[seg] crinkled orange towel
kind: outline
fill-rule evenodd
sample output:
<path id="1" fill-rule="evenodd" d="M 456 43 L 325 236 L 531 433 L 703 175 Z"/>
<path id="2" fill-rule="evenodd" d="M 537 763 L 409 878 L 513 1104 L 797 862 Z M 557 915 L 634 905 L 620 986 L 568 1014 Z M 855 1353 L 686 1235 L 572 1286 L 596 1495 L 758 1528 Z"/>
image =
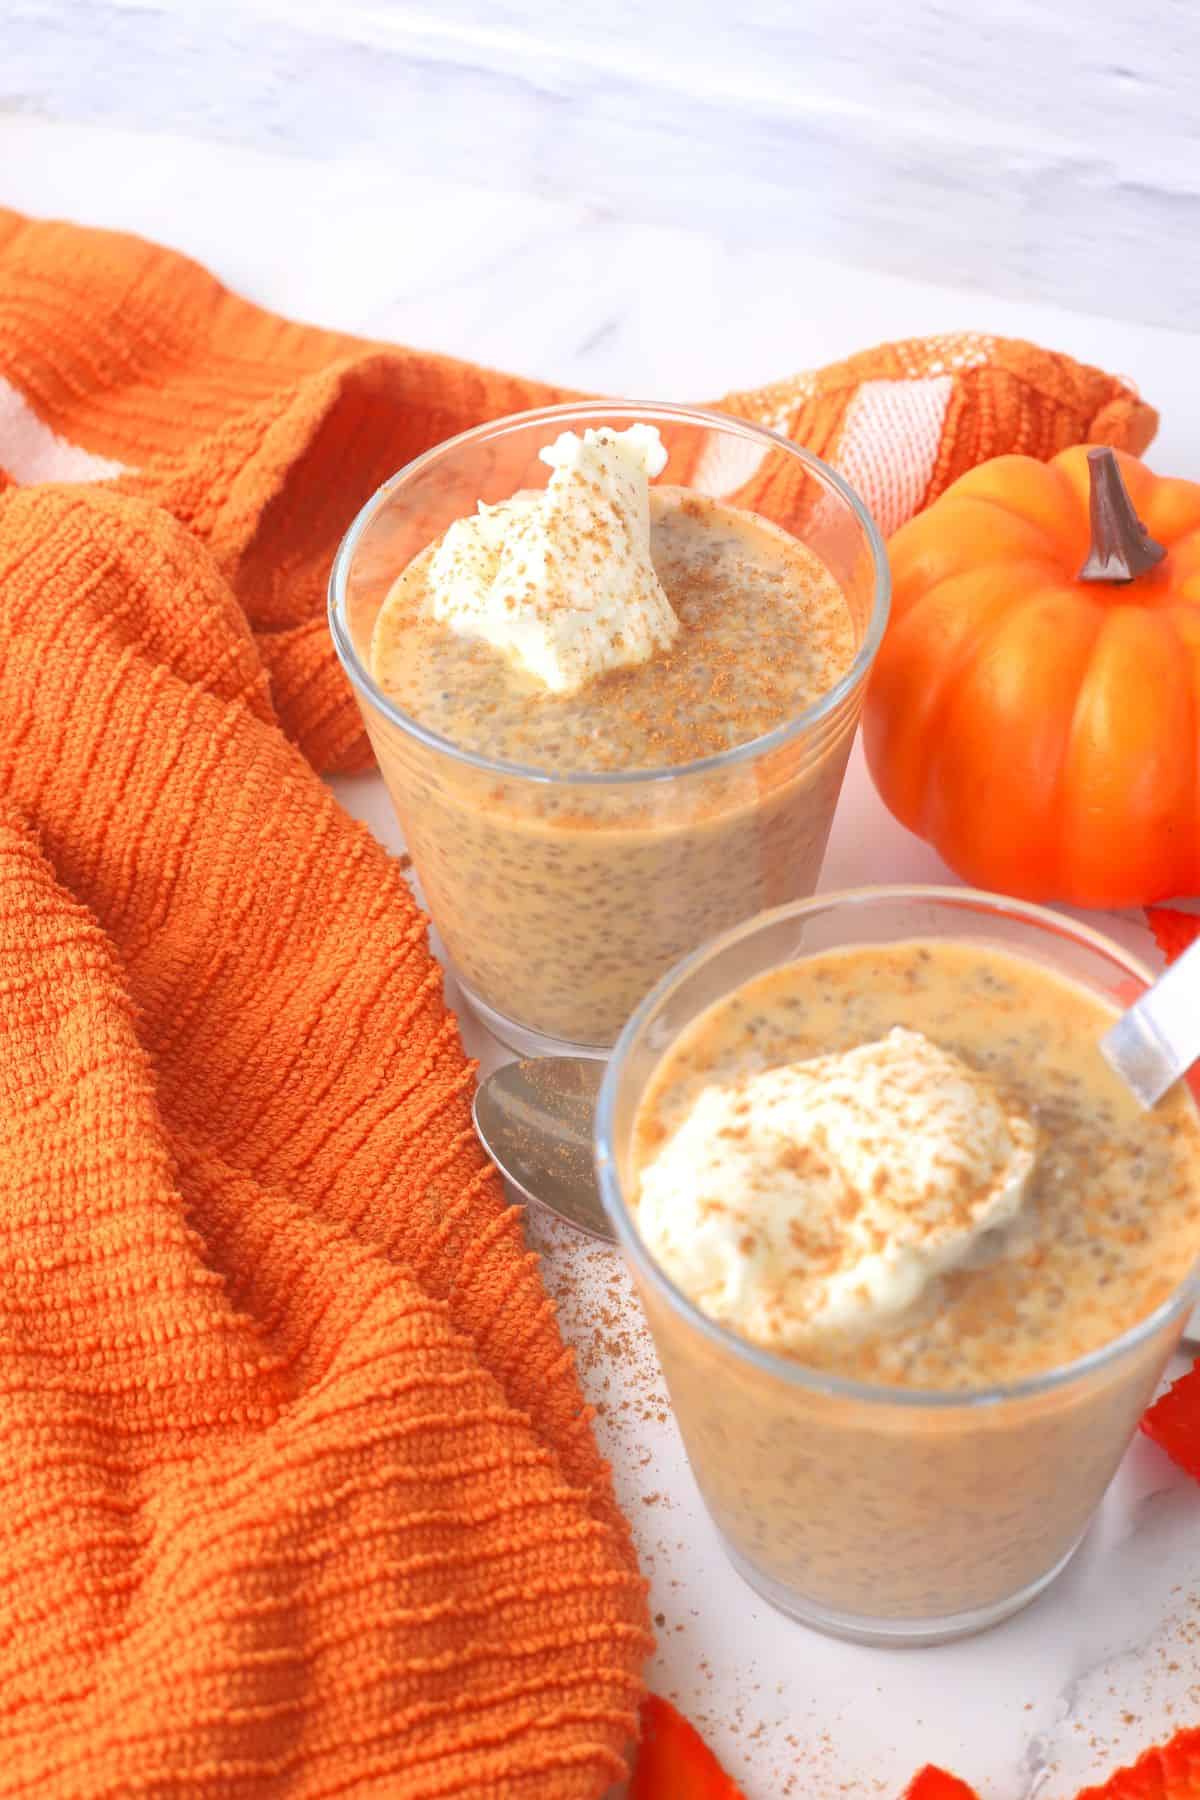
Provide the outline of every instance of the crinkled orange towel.
<path id="1" fill-rule="evenodd" d="M 621 1774 L 649 1643 L 643 1587 L 539 1273 L 470 1131 L 471 1078 L 414 903 L 393 862 L 342 812 L 313 771 L 363 763 L 358 719 L 325 640 L 322 586 L 335 541 L 373 485 L 415 452 L 475 421 L 552 397 L 538 385 L 286 323 L 233 298 L 194 264 L 134 239 L 0 215 L 0 1661 L 0 1795 L 592 1798 Z M 1015 448 L 1047 454 L 1078 437 L 1142 448 L 1154 415 L 1115 380 L 1029 346 L 979 338 L 891 346 L 819 375 L 726 402 L 839 455 L 884 510 L 912 508 L 976 457 Z M 895 454 L 871 452 L 882 420 Z"/>

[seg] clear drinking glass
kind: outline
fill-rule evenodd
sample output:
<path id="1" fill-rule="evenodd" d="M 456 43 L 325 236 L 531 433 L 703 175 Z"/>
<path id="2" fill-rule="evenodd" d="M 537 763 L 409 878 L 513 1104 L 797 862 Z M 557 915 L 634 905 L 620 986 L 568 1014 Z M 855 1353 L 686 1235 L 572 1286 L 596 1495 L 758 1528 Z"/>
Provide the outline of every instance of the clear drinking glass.
<path id="1" fill-rule="evenodd" d="M 962 889 L 898 888 L 863 889 L 787 906 L 734 930 L 691 956 L 648 996 L 621 1034 L 602 1089 L 597 1116 L 597 1158 L 604 1204 L 634 1270 L 694 1474 L 733 1565 L 767 1600 L 803 1622 L 838 1635 L 881 1644 L 930 1643 L 968 1634 L 1005 1618 L 1033 1599 L 1064 1566 L 1079 1543 L 1179 1337 L 1197 1288 L 1195 1269 L 1170 1299 L 1122 1337 L 1082 1360 L 1005 1388 L 957 1394 L 870 1386 L 820 1373 L 751 1344 L 704 1316 L 656 1265 L 639 1236 L 630 1208 L 632 1126 L 647 1083 L 669 1045 L 700 1012 L 750 979 L 794 960 L 841 946 L 940 937 L 1007 948 L 1123 1006 L 1153 978 L 1138 961 L 1100 934 L 1041 908 Z"/>
<path id="2" fill-rule="evenodd" d="M 469 1003 L 496 1035 L 522 1052 L 608 1048 L 636 1003 L 671 965 L 702 941 L 761 910 L 814 891 L 869 671 L 888 616 L 889 578 L 882 543 L 868 513 L 845 482 L 817 458 L 757 424 L 701 410 L 626 401 L 557 406 L 502 419 L 447 441 L 400 471 L 365 505 L 340 547 L 330 579 L 330 626 L 407 840 L 432 915 Z M 769 734 L 728 752 L 669 769 L 564 774 L 514 765 L 465 750 L 417 723 L 375 686 L 367 667 L 371 632 L 387 592 L 401 569 L 458 517 L 549 479 L 537 452 L 565 429 L 626 428 L 636 420 L 657 425 L 670 456 L 662 479 L 758 512 L 808 545 L 841 586 L 853 621 L 857 655 L 843 678 L 813 705 Z"/>

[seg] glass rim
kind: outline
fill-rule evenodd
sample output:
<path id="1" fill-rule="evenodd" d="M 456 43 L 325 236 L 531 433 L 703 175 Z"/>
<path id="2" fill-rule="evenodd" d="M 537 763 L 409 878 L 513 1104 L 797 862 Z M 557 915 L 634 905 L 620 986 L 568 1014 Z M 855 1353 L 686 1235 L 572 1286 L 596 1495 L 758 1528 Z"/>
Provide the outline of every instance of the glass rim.
<path id="1" fill-rule="evenodd" d="M 1006 1385 L 969 1390 L 891 1387 L 881 1383 L 866 1383 L 810 1367 L 742 1337 L 703 1312 L 658 1264 L 643 1241 L 620 1185 L 614 1149 L 614 1113 L 620 1072 L 638 1034 L 660 1002 L 695 969 L 720 951 L 781 921 L 832 908 L 854 909 L 877 901 L 942 901 L 972 912 L 1002 913 L 1102 953 L 1119 967 L 1148 985 L 1156 978 L 1144 963 L 1102 932 L 1046 907 L 969 887 L 900 883 L 846 889 L 807 897 L 766 911 L 710 940 L 681 960 L 651 989 L 628 1020 L 612 1051 L 598 1096 L 595 1126 L 595 1161 L 603 1205 L 622 1248 L 640 1276 L 691 1327 L 736 1359 L 797 1389 L 873 1405 L 952 1412 L 991 1407 L 1050 1394 L 1102 1369 L 1151 1337 L 1171 1318 L 1194 1300 L 1200 1274 L 1200 1255 L 1170 1296 L 1117 1338 L 1070 1362 Z"/>
<path id="2" fill-rule="evenodd" d="M 565 787 L 620 787 L 667 782 L 736 765 L 776 750 L 823 722 L 865 679 L 883 636 L 890 610 L 891 580 L 883 537 L 865 504 L 845 478 L 815 454 L 764 425 L 713 409 L 662 402 L 641 402 L 620 399 L 566 402 L 502 416 L 444 440 L 404 465 L 383 483 L 357 513 L 337 547 L 328 582 L 328 624 L 339 660 L 354 689 L 397 728 L 437 752 L 490 774 Z M 395 704 L 374 681 L 358 653 L 342 614 L 353 557 L 367 528 L 398 487 L 467 443 L 503 436 L 538 423 L 562 424 L 569 420 L 606 419 L 653 420 L 655 416 L 708 425 L 785 452 L 848 506 L 864 534 L 874 567 L 874 589 L 866 632 L 850 666 L 834 686 L 794 717 L 762 735 L 727 750 L 680 764 L 631 770 L 562 772 L 490 757 L 457 744 L 422 724 Z"/>

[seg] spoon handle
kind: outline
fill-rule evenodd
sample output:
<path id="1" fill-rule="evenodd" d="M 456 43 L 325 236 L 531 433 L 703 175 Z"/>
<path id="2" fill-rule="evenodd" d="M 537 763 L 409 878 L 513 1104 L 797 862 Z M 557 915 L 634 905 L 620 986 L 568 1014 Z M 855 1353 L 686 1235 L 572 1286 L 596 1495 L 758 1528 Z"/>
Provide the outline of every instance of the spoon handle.
<path id="1" fill-rule="evenodd" d="M 1106 1059 L 1147 1108 L 1153 1107 L 1164 1094 L 1200 1057 L 1200 939 L 1195 940 L 1178 960 L 1128 1009 L 1101 1040 L 1100 1048 Z"/>

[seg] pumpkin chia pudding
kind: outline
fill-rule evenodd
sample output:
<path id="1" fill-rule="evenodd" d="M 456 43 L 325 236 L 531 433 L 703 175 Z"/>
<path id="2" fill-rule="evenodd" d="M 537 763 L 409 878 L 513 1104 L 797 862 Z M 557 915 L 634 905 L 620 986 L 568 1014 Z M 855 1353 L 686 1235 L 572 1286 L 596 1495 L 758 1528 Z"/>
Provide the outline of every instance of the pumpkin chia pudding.
<path id="1" fill-rule="evenodd" d="M 417 734 L 367 705 L 363 712 L 433 916 L 467 995 L 497 1033 L 524 1048 L 528 1037 L 590 1047 L 609 1046 L 638 1000 L 677 959 L 716 931 L 814 888 L 858 715 L 868 617 L 880 615 L 869 527 L 839 491 L 821 495 L 848 548 L 847 520 L 858 536 L 850 562 L 869 599 L 848 592 L 819 551 L 757 510 L 670 481 L 651 487 L 668 455 L 654 425 L 591 429 L 584 415 L 582 433 L 531 425 L 550 480 L 456 518 L 395 573 L 374 619 L 364 660 L 374 687 Z M 801 455 L 752 427 L 736 427 L 786 460 Z"/>
<path id="2" fill-rule="evenodd" d="M 627 1101 L 623 1186 L 644 1253 L 705 1318 L 754 1350 L 737 1355 L 644 1279 L 640 1284 L 695 1474 L 737 1566 L 778 1605 L 826 1628 L 879 1641 L 930 1641 L 980 1627 L 1030 1599 L 1071 1554 L 1116 1467 L 1182 1325 L 1200 1241 L 1200 1119 L 1182 1087 L 1146 1114 L 1103 1060 L 1097 1042 L 1117 1013 L 1109 998 L 1012 948 L 939 936 L 821 949 L 759 972 L 699 1011 L 653 1060 L 636 1102 Z"/>

